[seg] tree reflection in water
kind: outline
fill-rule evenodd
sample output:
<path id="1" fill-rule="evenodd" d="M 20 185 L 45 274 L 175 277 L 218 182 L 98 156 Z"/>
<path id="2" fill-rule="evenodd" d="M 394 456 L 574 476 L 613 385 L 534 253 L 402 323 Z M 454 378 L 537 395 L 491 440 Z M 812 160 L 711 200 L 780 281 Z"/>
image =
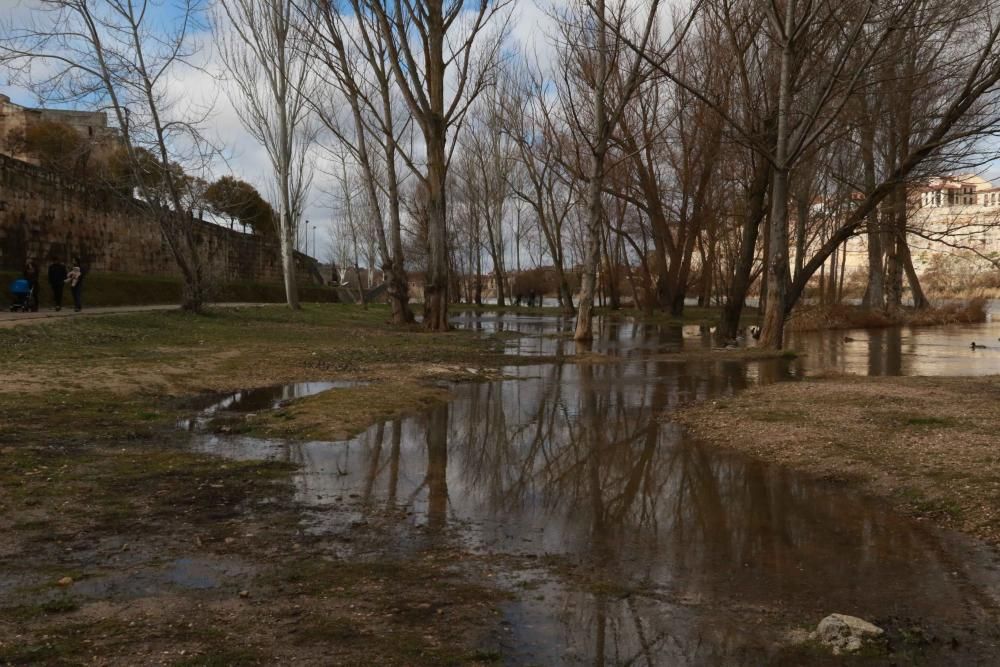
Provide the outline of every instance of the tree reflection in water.
<path id="1" fill-rule="evenodd" d="M 593 348 L 616 363 L 551 364 L 505 368 L 514 379 L 456 387 L 454 400 L 419 415 L 378 424 L 348 443 L 285 443 L 206 436 L 194 446 L 235 458 L 282 458 L 301 465 L 296 488 L 300 500 L 318 508 L 316 530 L 339 530 L 350 515 L 377 520 L 387 528 L 389 548 L 401 554 L 437 544 L 506 555 L 523 566 L 510 575 L 532 588 L 505 608 L 513 636 L 504 653 L 514 662 L 613 664 L 761 663 L 784 628 L 812 623 L 833 610 L 876 619 L 903 613 L 935 627 L 995 627 L 996 577 L 977 565 L 978 550 L 903 519 L 836 486 L 799 477 L 779 467 L 725 454 L 692 442 L 668 416 L 681 403 L 728 395 L 754 383 L 777 382 L 803 370 L 803 360 L 748 364 L 733 360 L 668 363 L 669 351 L 686 344 L 711 345 L 710 335 L 677 327 L 604 322 Z M 914 353 L 897 330 L 886 330 L 857 343 L 817 338 L 808 363 L 834 365 L 862 349 L 870 374 L 903 372 Z M 539 317 L 507 321 L 518 334 L 516 349 L 562 356 L 573 348 Z M 496 331 L 504 323 L 483 318 Z"/>
<path id="2" fill-rule="evenodd" d="M 728 394 L 756 381 L 771 381 L 785 372 L 779 365 L 761 365 L 755 372 L 736 362 L 685 364 L 640 359 L 624 362 L 508 368 L 519 379 L 461 386 L 454 401 L 417 416 L 378 425 L 346 445 L 302 444 L 300 492 L 304 500 L 360 494 L 359 513 L 395 511 L 406 526 L 424 523 L 426 539 L 459 540 L 464 547 L 488 553 L 543 557 L 525 577 L 534 577 L 544 600 L 528 595 L 506 609 L 515 631 L 510 654 L 545 662 L 572 658 L 593 664 L 630 662 L 666 664 L 712 661 L 759 662 L 787 613 L 813 622 L 834 609 L 877 619 L 904 608 L 917 617 L 937 617 L 960 623 L 971 598 L 955 586 L 951 572 L 964 569 L 956 550 L 936 535 L 844 492 L 841 488 L 800 478 L 778 467 L 727 455 L 692 442 L 669 418 L 670 410 L 683 402 Z M 775 621 L 771 626 L 748 623 L 747 617 Z M 399 539 L 413 539 L 405 529 Z"/>

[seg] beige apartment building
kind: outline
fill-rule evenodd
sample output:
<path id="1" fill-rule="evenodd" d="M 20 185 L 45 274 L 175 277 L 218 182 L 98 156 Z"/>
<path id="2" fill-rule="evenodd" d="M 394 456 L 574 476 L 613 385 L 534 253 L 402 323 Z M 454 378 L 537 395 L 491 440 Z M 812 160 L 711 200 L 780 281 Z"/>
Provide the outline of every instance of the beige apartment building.
<path id="1" fill-rule="evenodd" d="M 944 176 L 931 180 L 922 186 L 912 188 L 909 198 L 911 208 L 908 219 L 910 232 L 908 238 L 915 269 L 921 274 L 936 254 L 949 254 L 990 269 L 990 261 L 980 255 L 1000 257 L 1000 188 L 974 173 L 952 176 Z M 850 239 L 846 245 L 846 265 L 848 274 L 867 268 L 867 236 L 861 235 Z"/>

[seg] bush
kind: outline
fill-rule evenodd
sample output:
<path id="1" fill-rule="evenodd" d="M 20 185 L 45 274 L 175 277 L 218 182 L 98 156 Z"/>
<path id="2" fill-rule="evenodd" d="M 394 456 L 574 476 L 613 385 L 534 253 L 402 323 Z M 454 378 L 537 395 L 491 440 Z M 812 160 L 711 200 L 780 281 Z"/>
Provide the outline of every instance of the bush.
<path id="1" fill-rule="evenodd" d="M 182 294 L 182 283 L 179 278 L 163 276 L 139 276 L 127 274 L 96 272 L 86 277 L 83 294 L 84 307 L 175 304 L 180 303 Z M 284 287 L 281 283 L 240 282 L 218 285 L 215 302 L 278 303 L 286 301 Z M 301 300 L 305 302 L 338 302 L 337 291 L 331 288 L 313 285 L 302 285 L 299 290 Z M 41 271 L 40 300 L 42 309 L 52 307 L 52 294 L 45 276 L 47 266 L 42 266 Z M 0 273 L 0 286 L 4 295 L 0 302 L 6 304 L 10 302 L 9 285 L 14 279 L 20 277 L 20 272 L 5 271 Z M 67 286 L 63 298 L 63 305 L 72 305 L 72 298 Z"/>
<path id="2" fill-rule="evenodd" d="M 789 329 L 795 331 L 810 331 L 830 329 L 877 328 L 901 325 L 922 326 L 960 323 L 964 324 L 985 322 L 987 317 L 986 301 L 982 299 L 973 299 L 966 302 L 943 305 L 919 310 L 906 308 L 897 313 L 891 315 L 884 312 L 863 307 L 844 305 L 802 307 L 795 310 L 789 322 Z"/>

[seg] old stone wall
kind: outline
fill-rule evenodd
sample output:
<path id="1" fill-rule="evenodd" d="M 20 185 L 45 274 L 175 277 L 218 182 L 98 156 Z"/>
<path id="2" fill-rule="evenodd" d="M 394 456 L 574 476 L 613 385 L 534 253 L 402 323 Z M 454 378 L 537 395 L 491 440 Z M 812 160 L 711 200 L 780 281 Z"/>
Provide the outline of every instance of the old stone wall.
<path id="1" fill-rule="evenodd" d="M 33 165 L 0 154 L 0 269 L 20 270 L 29 257 L 44 268 L 53 257 L 66 261 L 78 254 L 89 271 L 114 272 L 142 275 L 180 275 L 156 221 L 149 215 L 110 192 L 70 182 Z M 276 241 L 195 220 L 197 234 L 210 263 L 214 280 L 221 282 L 278 282 L 282 280 L 280 255 Z M 300 283 L 312 283 L 320 281 L 314 260 L 298 253 L 296 259 Z"/>

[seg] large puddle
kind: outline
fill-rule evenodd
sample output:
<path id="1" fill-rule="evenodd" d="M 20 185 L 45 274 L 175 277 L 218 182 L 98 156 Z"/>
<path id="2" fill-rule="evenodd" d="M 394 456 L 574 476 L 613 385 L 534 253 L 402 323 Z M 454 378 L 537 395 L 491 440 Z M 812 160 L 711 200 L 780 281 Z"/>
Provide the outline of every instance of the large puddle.
<path id="1" fill-rule="evenodd" d="M 377 424 L 345 443 L 290 443 L 203 434 L 195 436 L 195 448 L 233 458 L 277 458 L 301 465 L 295 483 L 299 500 L 313 508 L 312 530 L 337 532 L 372 520 L 386 526 L 400 553 L 430 543 L 445 543 L 498 558 L 502 583 L 516 591 L 516 599 L 505 606 L 500 645 L 510 664 L 756 664 L 773 659 L 787 629 L 811 627 L 829 612 L 848 613 L 914 631 L 931 663 L 970 664 L 996 653 L 1000 582 L 995 554 L 965 539 L 906 519 L 837 485 L 808 480 L 783 469 L 700 446 L 669 420 L 669 409 L 684 402 L 727 395 L 755 383 L 781 381 L 826 368 L 882 374 L 918 373 L 974 374 L 1000 371 L 1000 350 L 967 351 L 958 344 L 972 334 L 983 340 L 1000 335 L 1000 327 L 840 334 L 800 341 L 808 356 L 793 361 L 677 363 L 648 358 L 649 353 L 710 344 L 707 331 L 604 322 L 597 349 L 624 357 L 620 364 L 550 364 L 507 368 L 507 380 L 457 386 L 454 400 L 417 416 Z M 558 318 L 480 318 L 478 325 L 517 332 L 512 348 L 548 355 L 569 341 L 554 334 L 564 325 Z"/>

